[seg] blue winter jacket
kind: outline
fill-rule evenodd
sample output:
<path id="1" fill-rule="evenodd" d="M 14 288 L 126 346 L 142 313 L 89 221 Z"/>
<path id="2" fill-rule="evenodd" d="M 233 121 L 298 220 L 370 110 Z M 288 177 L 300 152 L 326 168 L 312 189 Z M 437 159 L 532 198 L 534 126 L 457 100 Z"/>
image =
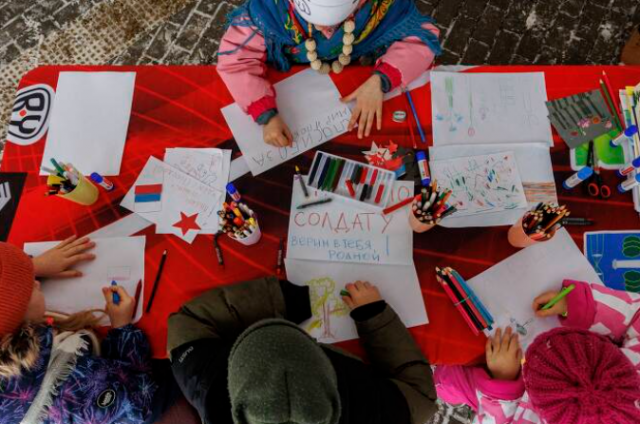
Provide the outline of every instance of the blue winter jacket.
<path id="1" fill-rule="evenodd" d="M 102 357 L 86 352 L 79 357 L 75 368 L 69 377 L 59 387 L 43 424 L 112 424 L 141 424 L 148 418 L 157 385 L 153 382 L 150 370 L 151 357 L 150 346 L 143 332 L 131 325 L 116 329 L 112 329 L 102 343 Z M 19 424 L 25 415 L 38 392 L 45 375 L 51 352 L 54 331 L 49 327 L 43 327 L 38 330 L 41 344 L 40 356 L 34 369 L 12 379 L 0 379 L 0 424 Z"/>

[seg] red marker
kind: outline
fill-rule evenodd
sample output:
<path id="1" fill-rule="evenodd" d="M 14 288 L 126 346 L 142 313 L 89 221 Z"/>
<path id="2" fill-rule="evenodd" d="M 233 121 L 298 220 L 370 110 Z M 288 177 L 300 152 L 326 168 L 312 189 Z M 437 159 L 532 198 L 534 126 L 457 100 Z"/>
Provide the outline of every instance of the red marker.
<path id="1" fill-rule="evenodd" d="M 416 197 L 410 197 L 400 202 L 385 209 L 384 208 L 383 214 L 386 215 L 391 213 L 411 203 L 415 200 L 416 201 L 422 196 L 418 195 L 414 196 Z"/>
<path id="2" fill-rule="evenodd" d="M 348 178 L 345 182 L 346 185 L 351 197 L 355 197 L 356 195 L 356 193 L 351 180 L 349 179 Z"/>

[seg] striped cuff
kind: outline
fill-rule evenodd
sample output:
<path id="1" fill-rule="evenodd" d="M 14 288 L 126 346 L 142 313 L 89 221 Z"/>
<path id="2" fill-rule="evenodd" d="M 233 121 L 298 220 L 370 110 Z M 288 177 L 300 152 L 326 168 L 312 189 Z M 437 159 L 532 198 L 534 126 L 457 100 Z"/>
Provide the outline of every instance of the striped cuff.
<path id="1" fill-rule="evenodd" d="M 402 74 L 398 69 L 391 65 L 385 62 L 379 62 L 377 66 L 375 67 L 374 72 L 381 76 L 382 84 L 382 90 L 385 94 L 395 89 L 401 84 L 402 80 Z"/>
<path id="2" fill-rule="evenodd" d="M 265 112 L 271 109 L 277 109 L 275 96 L 267 95 L 256 101 L 251 104 L 247 109 L 247 113 L 257 122 L 260 116 Z"/>

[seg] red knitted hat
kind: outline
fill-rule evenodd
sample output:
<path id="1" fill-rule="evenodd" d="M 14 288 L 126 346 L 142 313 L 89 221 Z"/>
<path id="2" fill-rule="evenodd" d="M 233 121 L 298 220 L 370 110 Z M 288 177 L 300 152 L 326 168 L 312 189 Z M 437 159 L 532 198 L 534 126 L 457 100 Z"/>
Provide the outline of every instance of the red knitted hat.
<path id="1" fill-rule="evenodd" d="M 12 245 L 6 243 L 0 242 L 0 337 L 10 333 L 17 329 L 23 320 L 29 304 L 34 285 L 34 270 L 32 260 L 20 249 Z"/>
<path id="2" fill-rule="evenodd" d="M 546 422 L 557 424 L 640 423 L 640 378 L 633 364 L 614 343 L 607 338 L 589 331 L 565 328 L 558 328 L 539 335 L 527 351 L 523 374 L 526 389 L 534 408 Z"/>

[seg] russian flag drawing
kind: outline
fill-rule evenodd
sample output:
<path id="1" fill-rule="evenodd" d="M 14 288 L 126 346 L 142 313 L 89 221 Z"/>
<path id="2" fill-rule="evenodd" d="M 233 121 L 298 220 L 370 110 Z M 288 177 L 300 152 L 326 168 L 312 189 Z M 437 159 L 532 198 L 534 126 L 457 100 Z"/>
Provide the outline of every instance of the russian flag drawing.
<path id="1" fill-rule="evenodd" d="M 134 191 L 134 204 L 136 212 L 148 212 L 161 210 L 161 200 L 163 185 L 161 184 L 148 184 L 144 185 L 136 185 Z"/>

